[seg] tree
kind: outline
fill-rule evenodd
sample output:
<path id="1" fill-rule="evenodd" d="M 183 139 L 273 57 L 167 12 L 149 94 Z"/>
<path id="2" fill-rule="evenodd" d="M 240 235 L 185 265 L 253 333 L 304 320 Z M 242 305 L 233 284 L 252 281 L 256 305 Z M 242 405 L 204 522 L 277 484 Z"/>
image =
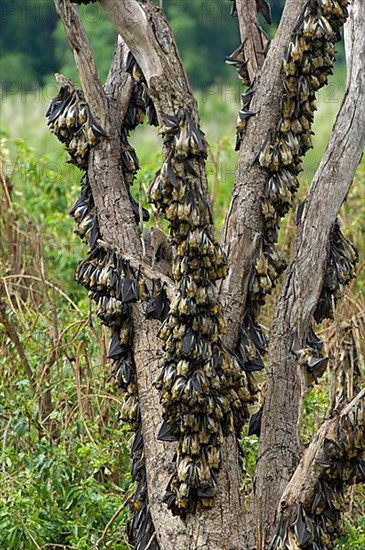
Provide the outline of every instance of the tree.
<path id="1" fill-rule="evenodd" d="M 365 421 L 365 395 L 357 368 L 309 447 L 304 450 L 299 437 L 304 398 L 310 385 L 319 381 L 327 366 L 322 343 L 314 331 L 315 324 L 332 315 L 347 283 L 354 277 L 357 252 L 341 231 L 337 216 L 351 184 L 365 144 L 365 76 L 360 66 L 365 54 L 365 37 L 358 31 L 365 22 L 365 9 L 359 0 L 348 7 L 346 0 L 287 0 L 275 38 L 270 45 L 257 22 L 257 8 L 270 18 L 267 3 L 238 0 L 232 6 L 238 18 L 242 44 L 229 58 L 246 88 L 237 123 L 238 160 L 235 185 L 220 244 L 215 239 L 205 169 L 207 142 L 200 128 L 197 107 L 164 12 L 149 0 L 99 0 L 119 35 L 108 79 L 103 88 L 97 74 L 93 54 L 75 7 L 67 0 L 55 0 L 84 89 L 79 91 L 65 76 L 56 75 L 62 89 L 47 111 L 48 123 L 70 152 L 70 160 L 84 171 L 80 195 L 72 209 L 78 234 L 90 245 L 89 255 L 78 264 L 76 277 L 97 304 L 97 314 L 111 330 L 109 357 L 114 360 L 116 381 L 126 394 L 122 414 L 136 435 L 131 450 L 132 472 L 137 485 L 131 508 L 129 539 L 136 548 L 273 548 L 333 548 L 342 527 L 343 492 L 346 486 L 364 481 Z M 334 62 L 334 45 L 349 12 L 347 33 L 348 85 L 330 140 L 307 197 L 297 211 L 297 236 L 292 256 L 287 267 L 277 245 L 279 221 L 289 211 L 298 185 L 301 160 L 310 145 L 316 91 L 326 83 Z M 139 162 L 127 138 L 144 117 L 162 133 L 164 161 L 151 183 L 148 194 L 155 213 L 155 228 L 146 228 L 148 213 L 129 193 Z M 242 450 L 238 439 L 259 391 L 254 372 L 261 370 L 267 345 L 265 404 L 250 418 L 250 432 L 260 435 L 259 453 L 249 512 L 245 511 L 240 490 Z M 259 322 L 260 309 L 284 270 L 285 274 L 267 342 Z M 352 343 L 351 326 L 345 328 L 347 352 Z M 164 234 L 162 218 L 168 220 L 169 238 Z"/>
<path id="2" fill-rule="evenodd" d="M 1 53 L 1 83 L 7 93 L 14 93 L 14 87 L 17 92 L 20 85 L 25 87 L 22 92 L 33 89 L 36 82 L 41 82 L 54 70 L 53 37 L 53 32 L 57 21 L 57 17 L 50 1 L 40 3 L 35 0 L 16 0 L 12 2 L 3 2 L 1 8 L 1 17 L 3 32 L 0 41 Z M 50 47 L 44 48 L 46 42 Z"/>

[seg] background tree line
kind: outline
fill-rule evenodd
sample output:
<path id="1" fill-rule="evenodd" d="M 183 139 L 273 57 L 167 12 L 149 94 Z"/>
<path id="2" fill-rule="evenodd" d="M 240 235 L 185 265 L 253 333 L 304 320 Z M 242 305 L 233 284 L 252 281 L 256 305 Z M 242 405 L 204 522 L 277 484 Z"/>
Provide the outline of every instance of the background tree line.
<path id="1" fill-rule="evenodd" d="M 54 72 L 61 71 L 77 79 L 71 55 L 68 49 L 61 24 L 56 15 L 52 0 L 3 0 L 1 7 L 2 31 L 0 39 L 0 49 L 1 53 L 0 70 L 2 84 L 32 88 L 35 83 L 43 85 L 50 81 Z M 218 81 L 235 78 L 234 72 L 224 65 L 224 57 L 236 48 L 238 41 L 238 31 L 236 22 L 230 15 L 231 3 L 226 0 L 164 0 L 163 6 L 172 25 L 182 58 L 193 87 L 200 87 L 202 83 Z M 115 32 L 110 23 L 102 15 L 100 5 L 81 6 L 80 10 L 86 30 L 90 35 L 101 77 L 106 77 L 112 54 Z M 270 32 L 274 32 L 282 9 L 283 0 L 275 0 L 271 5 L 274 24 L 270 28 Z"/>

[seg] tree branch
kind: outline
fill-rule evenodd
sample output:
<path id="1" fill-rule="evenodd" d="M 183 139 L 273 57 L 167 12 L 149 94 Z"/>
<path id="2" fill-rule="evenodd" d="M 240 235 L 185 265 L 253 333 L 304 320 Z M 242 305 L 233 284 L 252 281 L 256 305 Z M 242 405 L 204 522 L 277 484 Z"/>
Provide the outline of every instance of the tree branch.
<path id="1" fill-rule="evenodd" d="M 94 116 L 98 118 L 109 137 L 100 140 L 99 144 L 90 150 L 88 165 L 88 176 L 98 215 L 100 234 L 105 241 L 113 240 L 113 245 L 121 254 L 125 253 L 136 258 L 141 256 L 141 244 L 137 225 L 134 219 L 130 201 L 121 168 L 121 152 L 120 128 L 129 103 L 133 87 L 130 76 L 124 72 L 121 63 L 122 59 L 119 45 L 114 56 L 110 74 L 106 87 L 109 94 L 109 101 L 98 77 L 95 62 L 91 48 L 76 8 L 67 1 L 63 0 L 55 0 L 56 9 L 63 23 L 70 47 L 73 52 L 80 78 L 87 101 Z M 123 223 L 124 231 L 119 231 L 120 223 Z M 119 92 L 122 87 L 125 93 Z"/>
<path id="2" fill-rule="evenodd" d="M 115 0 L 100 0 L 100 4 L 119 33 L 125 40 L 140 66 L 148 84 L 153 77 L 161 77 L 163 73 L 163 65 L 156 50 L 156 43 L 153 35 L 150 31 L 149 24 L 144 10 L 136 0 L 126 0 L 122 2 L 115 2 Z"/>
<path id="3" fill-rule="evenodd" d="M 349 84 L 334 126 L 334 130 L 321 163 L 314 178 L 304 209 L 299 227 L 294 255 L 289 266 L 272 324 L 269 350 L 270 366 L 267 371 L 268 385 L 263 412 L 255 494 L 256 500 L 256 529 L 261 535 L 260 544 L 267 542 L 275 516 L 276 504 L 295 468 L 299 458 L 300 445 L 298 431 L 304 397 L 307 386 L 306 373 L 296 360 L 292 352 L 295 339 L 299 332 L 301 343 L 305 341 L 309 328 L 309 324 L 317 304 L 321 290 L 328 257 L 329 237 L 339 210 L 349 190 L 365 144 L 365 77 L 362 67 L 365 54 L 365 36 L 356 37 L 356 48 L 349 69 L 350 73 Z M 365 23 L 365 12 L 355 0 L 352 10 L 356 28 L 361 28 Z M 280 480 L 276 475 L 281 472 Z"/>
<path id="4" fill-rule="evenodd" d="M 120 35 L 118 34 L 112 61 L 104 88 L 106 95 L 113 97 L 114 101 L 119 104 L 124 105 L 127 97 L 130 100 L 134 84 L 132 77 L 124 70 L 128 49 Z M 121 125 L 125 114 L 122 110 L 121 115 Z"/>
<path id="5" fill-rule="evenodd" d="M 197 107 L 195 99 L 192 95 L 186 74 L 182 64 L 168 23 L 161 9 L 148 0 L 139 3 L 135 0 L 128 0 L 118 3 L 113 0 L 100 0 L 101 5 L 117 31 L 123 38 L 134 56 L 142 71 L 158 114 L 160 123 L 162 123 L 161 114 L 166 113 L 176 115 L 180 109 L 193 109 L 193 115 L 197 117 Z"/>
<path id="6" fill-rule="evenodd" d="M 257 16 L 256 0 L 236 0 L 236 7 L 239 24 L 241 39 L 244 51 L 244 56 L 247 61 L 247 68 L 250 81 L 253 83 L 257 76 L 264 62 L 265 57 L 261 34 Z"/>
<path id="7" fill-rule="evenodd" d="M 337 512 L 343 512 L 344 504 L 342 493 L 344 486 L 364 482 L 365 478 L 364 472 L 359 463 L 364 462 L 365 452 L 365 388 L 341 411 L 324 423 L 305 452 L 295 472 L 287 486 L 277 508 L 278 526 L 277 532 L 283 540 L 290 530 L 293 538 L 298 536 L 295 528 L 300 512 L 305 518 L 307 527 L 312 533 L 313 538 L 323 536 L 318 525 L 323 508 L 331 508 Z M 332 528 L 336 531 L 339 527 L 334 523 Z M 313 520 L 315 527 L 310 528 Z"/>
<path id="8" fill-rule="evenodd" d="M 191 91 L 186 73 L 182 63 L 170 28 L 163 11 L 148 0 L 139 3 L 135 0 L 127 0 L 121 3 L 117 3 L 113 0 L 100 0 L 100 4 L 116 29 L 126 43 L 141 69 L 148 86 L 148 92 L 153 101 L 157 114 L 160 126 L 164 126 L 163 116 L 167 114 L 179 117 L 187 113 L 199 127 L 199 118 L 196 100 Z M 204 158 L 192 161 L 196 174 L 195 182 L 197 193 L 202 193 L 205 202 L 210 210 L 205 163 Z M 164 146 L 165 157 L 169 154 L 171 148 Z"/>
<path id="9" fill-rule="evenodd" d="M 343 409 L 332 418 L 325 421 L 306 450 L 296 470 L 286 488 L 280 500 L 278 511 L 301 504 L 307 509 L 311 507 L 318 482 L 321 477 L 332 475 L 328 465 L 330 458 L 326 449 L 325 440 L 328 439 L 337 443 L 340 451 L 344 434 L 352 431 L 349 427 L 357 428 L 356 440 L 350 432 L 347 455 L 353 459 L 360 457 L 365 448 L 365 388 L 356 395 Z M 359 478 L 355 477 L 348 481 L 357 483 Z M 337 471 L 335 476 L 341 476 L 341 471 Z"/>
<path id="10" fill-rule="evenodd" d="M 267 175 L 255 160 L 264 139 L 269 131 L 276 128 L 280 118 L 280 102 L 283 94 L 282 69 L 282 60 L 289 43 L 294 25 L 305 5 L 305 0 L 287 0 L 278 30 L 265 59 L 249 109 L 257 114 L 249 119 L 243 143 L 240 150 L 231 202 L 222 233 L 222 241 L 228 252 L 229 275 L 221 284 L 221 298 L 227 318 L 227 345 L 233 350 L 237 342 L 239 329 L 246 305 L 248 286 L 248 279 L 263 232 L 263 219 L 260 207 L 260 198 L 264 193 L 264 185 Z"/>
<path id="11" fill-rule="evenodd" d="M 74 57 L 87 102 L 96 120 L 105 128 L 107 123 L 108 110 L 107 99 L 98 75 L 94 57 L 89 40 L 83 28 L 77 9 L 66 0 L 54 0 L 57 13 L 62 20 L 70 47 Z"/>

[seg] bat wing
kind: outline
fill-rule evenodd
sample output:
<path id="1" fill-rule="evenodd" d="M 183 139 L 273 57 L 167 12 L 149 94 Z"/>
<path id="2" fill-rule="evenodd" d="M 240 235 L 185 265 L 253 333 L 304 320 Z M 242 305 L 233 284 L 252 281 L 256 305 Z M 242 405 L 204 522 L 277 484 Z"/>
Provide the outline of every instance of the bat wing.
<path id="1" fill-rule="evenodd" d="M 170 442 L 174 442 L 179 440 L 179 436 L 173 433 L 173 432 L 170 427 L 166 421 L 164 421 L 161 426 L 158 433 L 157 438 L 160 441 Z"/>

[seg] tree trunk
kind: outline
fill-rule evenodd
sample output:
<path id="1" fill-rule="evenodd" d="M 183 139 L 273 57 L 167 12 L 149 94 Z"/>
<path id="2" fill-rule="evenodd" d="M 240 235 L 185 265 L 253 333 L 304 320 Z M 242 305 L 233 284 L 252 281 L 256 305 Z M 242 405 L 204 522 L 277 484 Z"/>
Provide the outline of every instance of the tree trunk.
<path id="1" fill-rule="evenodd" d="M 158 441 L 157 437 L 163 418 L 160 393 L 155 386 L 166 351 L 159 335 L 161 320 L 146 319 L 146 296 L 128 305 L 129 323 L 133 333 L 130 347 L 135 368 L 136 383 L 133 392 L 141 416 L 130 423 L 142 441 L 140 464 L 146 479 L 146 493 L 135 501 L 134 518 L 138 517 L 139 504 L 148 520 L 148 537 L 143 541 L 143 528 L 137 526 L 136 548 L 230 550 L 267 549 L 282 519 L 276 505 L 283 496 L 292 521 L 298 504 L 298 465 L 302 451 L 298 432 L 307 386 L 307 372 L 298 359 L 299 346 L 304 347 L 322 289 L 329 256 L 329 243 L 339 209 L 348 191 L 365 143 L 365 86 L 360 67 L 365 55 L 365 40 L 360 37 L 351 53 L 349 84 L 327 151 L 315 177 L 299 223 L 295 252 L 286 274 L 271 329 L 265 401 L 262 416 L 260 447 L 250 513 L 245 513 L 241 488 L 241 470 L 237 440 L 241 426 L 226 434 L 220 447 L 221 463 L 217 478 L 217 491 L 212 508 L 205 508 L 200 500 L 195 509 L 174 517 L 162 499 L 175 469 L 176 443 Z M 162 11 L 149 0 L 118 2 L 114 0 L 100 0 L 101 5 L 126 44 L 119 38 L 107 83 L 103 88 L 98 78 L 92 52 L 76 10 L 67 0 L 54 0 L 64 25 L 80 76 L 86 101 L 96 122 L 102 130 L 100 139 L 90 149 L 86 170 L 94 202 L 99 234 L 97 242 L 102 249 L 114 252 L 129 265 L 137 281 L 142 279 L 150 297 L 156 284 L 163 283 L 170 302 L 175 303 L 181 292 L 180 279 L 172 275 L 178 241 L 172 223 L 171 244 L 160 231 L 141 231 L 141 205 L 138 220 L 130 196 L 122 156 L 126 149 L 125 117 L 137 86 L 141 86 L 153 102 L 159 125 L 188 119 L 200 133 L 198 110 L 170 28 Z M 248 122 L 240 137 L 240 149 L 234 189 L 223 232 L 223 241 L 228 257 L 228 275 L 219 285 L 220 301 L 228 329 L 218 342 L 222 350 L 236 351 L 240 339 L 246 312 L 253 304 L 252 278 L 258 257 L 266 242 L 266 223 L 262 208 L 269 171 L 258 162 L 258 156 L 268 135 L 274 134 L 282 118 L 282 98 L 286 91 L 283 73 L 283 57 L 295 35 L 293 29 L 308 2 L 287 0 L 277 33 L 265 57 L 262 34 L 257 26 L 254 1 L 236 0 L 242 41 L 241 53 L 247 61 L 247 78 L 254 91 Z M 191 196 L 203 220 L 210 211 L 204 154 L 189 155 L 190 167 L 176 155 L 176 147 L 166 138 L 165 128 L 163 150 L 166 164 L 172 159 L 180 168 L 178 180 L 191 182 Z M 355 0 L 352 9 L 351 29 L 360 28 L 365 21 L 363 4 Z M 127 51 L 133 53 L 137 77 L 137 85 L 125 70 Z M 241 378 L 255 392 L 252 374 L 242 366 Z M 159 262 L 157 257 L 162 247 L 175 257 Z M 201 225 L 212 240 L 213 229 L 211 221 Z M 74 86 L 58 75 L 59 82 L 74 93 Z M 319 443 L 311 457 L 324 451 Z M 308 486 L 310 467 L 304 466 Z M 277 250 L 274 238 L 269 243 L 272 250 Z M 327 434 L 334 422 L 321 430 Z M 357 399 L 364 400 L 363 392 Z"/>

